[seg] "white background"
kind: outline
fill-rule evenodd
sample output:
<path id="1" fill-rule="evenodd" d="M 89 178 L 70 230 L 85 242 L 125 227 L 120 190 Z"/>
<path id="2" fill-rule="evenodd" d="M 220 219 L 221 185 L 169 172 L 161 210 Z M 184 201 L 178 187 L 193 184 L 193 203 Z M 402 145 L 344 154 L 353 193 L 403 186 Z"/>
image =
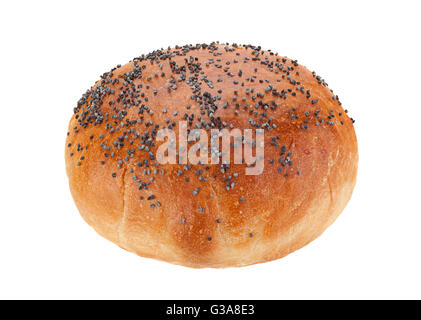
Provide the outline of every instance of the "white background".
<path id="1" fill-rule="evenodd" d="M 419 1 L 182 1 L 119 1 L 2 1 L 0 5 L 0 138 L 1 191 L 0 214 L 0 298 L 85 298 L 194 299 L 373 298 L 421 298 L 421 234 L 420 115 L 421 111 L 420 74 L 420 36 L 421 26 Z M 170 45 L 213 41 L 255 44 L 295 59 L 319 73 L 329 84 L 355 119 L 360 155 L 358 182 L 351 201 L 341 216 L 321 237 L 302 249 L 281 260 L 244 268 L 194 270 L 138 257 L 121 249 L 96 234 L 80 217 L 69 192 L 64 166 L 64 145 L 68 122 L 78 99 L 102 73 L 143 53 Z"/>

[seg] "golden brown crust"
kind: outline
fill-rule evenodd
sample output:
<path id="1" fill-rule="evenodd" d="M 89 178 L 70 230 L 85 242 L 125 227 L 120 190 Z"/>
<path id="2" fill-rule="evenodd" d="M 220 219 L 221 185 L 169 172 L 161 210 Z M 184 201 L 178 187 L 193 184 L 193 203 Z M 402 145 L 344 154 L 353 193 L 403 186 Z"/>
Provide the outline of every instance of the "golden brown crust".
<path id="1" fill-rule="evenodd" d="M 192 267 L 219 267 L 242 266 L 276 259 L 302 247 L 320 235 L 340 214 L 350 198 L 356 179 L 358 158 L 357 143 L 352 121 L 322 79 L 294 61 L 254 47 L 212 44 L 208 46 L 182 47 L 159 51 L 139 58 L 106 74 L 80 101 L 70 122 L 66 146 L 66 168 L 73 197 L 82 216 L 99 234 L 126 249 L 140 255 Z M 147 145 L 155 130 L 173 124 L 173 129 L 178 132 L 178 123 L 187 112 L 187 122 L 195 115 L 188 128 L 193 128 L 198 124 L 222 128 L 225 124 L 241 129 L 261 127 L 265 129 L 265 166 L 262 174 L 257 176 L 245 175 L 245 164 L 232 164 L 222 172 L 221 165 L 158 165 L 150 155 L 155 155 L 157 145 Z"/>

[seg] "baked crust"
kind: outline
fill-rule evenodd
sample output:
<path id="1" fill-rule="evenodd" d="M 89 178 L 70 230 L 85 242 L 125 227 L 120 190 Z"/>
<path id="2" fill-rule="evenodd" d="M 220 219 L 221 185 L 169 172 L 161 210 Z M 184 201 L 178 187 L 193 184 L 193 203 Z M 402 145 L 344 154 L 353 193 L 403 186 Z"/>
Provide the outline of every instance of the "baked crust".
<path id="1" fill-rule="evenodd" d="M 356 182 L 358 158 L 357 143 L 352 120 L 323 80 L 295 61 L 251 46 L 213 44 L 189 46 L 157 51 L 138 58 L 105 74 L 80 100 L 70 121 L 65 152 L 66 167 L 71 193 L 82 217 L 103 237 L 136 254 L 194 268 L 243 266 L 278 259 L 302 247 L 320 235 L 340 214 L 349 200 Z M 246 129 L 259 127 L 265 129 L 265 166 L 262 175 L 245 175 L 246 164 L 233 164 L 228 168 L 217 165 L 193 165 L 186 170 L 185 165 L 169 164 L 156 166 L 150 155 L 155 155 L 158 145 L 148 144 L 154 130 L 176 123 L 172 127 L 175 132 L 187 112 L 187 121 L 194 115 L 189 128 L 194 128 L 197 123 L 206 126 Z"/>

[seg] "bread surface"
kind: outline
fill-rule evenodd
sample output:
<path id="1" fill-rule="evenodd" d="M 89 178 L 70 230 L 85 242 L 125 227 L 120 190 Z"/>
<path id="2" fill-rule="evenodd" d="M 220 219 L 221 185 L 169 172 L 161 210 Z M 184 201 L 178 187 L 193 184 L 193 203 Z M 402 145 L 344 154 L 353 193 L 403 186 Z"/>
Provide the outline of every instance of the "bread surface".
<path id="1" fill-rule="evenodd" d="M 125 249 L 140 255 L 194 268 L 243 266 L 278 259 L 302 247 L 320 235 L 341 213 L 351 196 L 356 180 L 358 159 L 357 142 L 352 120 L 323 79 L 294 61 L 258 47 L 213 43 L 208 45 L 192 45 L 158 50 L 139 57 L 102 75 L 100 80 L 82 96 L 74 110 L 69 126 L 65 150 L 66 167 L 71 192 L 77 207 L 85 221 L 101 235 Z M 205 130 L 231 128 L 264 130 L 264 169 L 261 175 L 245 175 L 246 164 L 158 164 L 155 154 L 160 144 L 155 139 L 158 130 L 166 127 L 178 132 L 180 121 L 187 121 L 187 129 L 201 128 Z"/>

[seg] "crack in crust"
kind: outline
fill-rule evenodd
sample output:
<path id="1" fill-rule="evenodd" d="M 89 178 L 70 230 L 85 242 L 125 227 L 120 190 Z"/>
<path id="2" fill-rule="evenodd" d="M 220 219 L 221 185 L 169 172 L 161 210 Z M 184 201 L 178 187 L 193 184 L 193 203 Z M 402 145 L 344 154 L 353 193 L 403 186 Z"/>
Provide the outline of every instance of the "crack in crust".
<path id="1" fill-rule="evenodd" d="M 122 182 L 121 180 L 122 188 L 122 206 L 123 210 L 121 216 L 120 221 L 117 228 L 117 232 L 119 244 L 120 246 L 125 248 L 125 245 L 123 245 L 122 236 L 122 229 L 124 221 L 126 217 L 127 211 L 126 203 L 127 203 L 126 199 L 127 191 L 126 189 L 128 184 L 126 184 L 126 177 L 127 167 L 124 167 L 122 175 Z"/>

